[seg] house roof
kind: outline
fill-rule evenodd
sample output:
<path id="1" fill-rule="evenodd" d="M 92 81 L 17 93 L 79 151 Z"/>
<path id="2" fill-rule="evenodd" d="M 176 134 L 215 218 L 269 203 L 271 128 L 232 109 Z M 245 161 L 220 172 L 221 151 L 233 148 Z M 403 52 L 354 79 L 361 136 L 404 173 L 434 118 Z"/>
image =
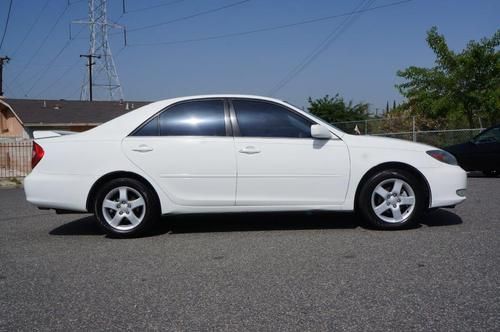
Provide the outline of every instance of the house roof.
<path id="1" fill-rule="evenodd" d="M 150 103 L 143 101 L 93 101 L 55 100 L 17 99 L 4 99 L 4 102 L 8 104 L 25 127 L 26 126 L 55 125 L 75 124 L 84 125 L 97 125 L 108 121 L 121 115 Z"/>

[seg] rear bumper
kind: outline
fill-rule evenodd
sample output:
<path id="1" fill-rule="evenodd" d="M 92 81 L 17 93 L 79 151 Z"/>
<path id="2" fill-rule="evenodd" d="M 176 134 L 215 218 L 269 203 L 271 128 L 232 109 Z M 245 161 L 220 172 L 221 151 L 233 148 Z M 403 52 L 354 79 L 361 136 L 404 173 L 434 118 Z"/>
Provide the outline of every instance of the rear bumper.
<path id="1" fill-rule="evenodd" d="M 24 188 L 27 201 L 32 204 L 40 208 L 51 209 L 68 210 L 80 212 L 86 212 L 86 205 L 87 195 L 93 182 L 93 178 L 89 176 L 73 175 L 47 174 L 37 172 L 33 172 L 24 179 Z"/>
<path id="2" fill-rule="evenodd" d="M 461 167 L 456 166 L 447 165 L 443 167 L 431 168 L 426 168 L 421 170 L 428 181 L 431 192 L 431 201 L 430 208 L 453 206 L 464 202 L 466 198 L 465 193 L 460 192 L 467 190 L 467 174 Z"/>

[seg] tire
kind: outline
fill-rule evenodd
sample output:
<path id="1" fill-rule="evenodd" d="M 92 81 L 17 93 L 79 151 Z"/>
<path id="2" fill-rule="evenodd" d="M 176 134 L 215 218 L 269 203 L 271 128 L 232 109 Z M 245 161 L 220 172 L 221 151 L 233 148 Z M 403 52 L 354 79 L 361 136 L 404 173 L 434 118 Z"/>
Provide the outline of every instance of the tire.
<path id="1" fill-rule="evenodd" d="M 425 185 L 415 176 L 411 173 L 407 171 L 396 169 L 391 169 L 378 172 L 373 175 L 362 185 L 357 204 L 357 208 L 364 219 L 369 225 L 378 229 L 405 229 L 413 227 L 417 224 L 419 219 L 427 209 L 428 203 L 428 196 L 426 193 Z"/>
<path id="2" fill-rule="evenodd" d="M 102 229 L 109 235 L 117 237 L 131 237 L 143 234 L 149 229 L 160 216 L 160 205 L 156 196 L 152 189 L 137 180 L 129 178 L 120 178 L 109 181 L 98 190 L 94 203 L 94 213 L 97 220 Z"/>

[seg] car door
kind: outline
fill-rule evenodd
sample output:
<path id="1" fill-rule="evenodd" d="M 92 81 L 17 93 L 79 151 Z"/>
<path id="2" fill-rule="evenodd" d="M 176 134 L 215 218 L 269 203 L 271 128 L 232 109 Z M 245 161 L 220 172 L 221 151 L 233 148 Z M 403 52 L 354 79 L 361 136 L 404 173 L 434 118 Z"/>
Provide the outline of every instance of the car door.
<path id="1" fill-rule="evenodd" d="M 259 100 L 233 99 L 231 111 L 238 167 L 236 205 L 339 205 L 344 202 L 347 189 L 350 169 L 348 150 L 344 142 L 336 137 L 331 139 L 312 139 L 310 128 L 314 121 L 282 105 Z"/>
<path id="2" fill-rule="evenodd" d="M 474 169 L 481 170 L 491 171 L 492 170 L 500 170 L 500 127 L 493 127 L 477 136 L 473 141 L 474 147 L 474 151 L 471 156 L 471 162 L 474 163 Z"/>
<path id="3" fill-rule="evenodd" d="M 180 205 L 193 206 L 234 205 L 235 201 L 236 179 L 236 158 L 234 152 L 234 139 L 228 130 L 229 116 L 225 101 L 220 99 L 208 99 L 183 102 L 173 105 L 151 119 L 123 141 L 122 145 L 126 155 L 130 160 L 156 181 L 156 182 L 173 202 Z"/>

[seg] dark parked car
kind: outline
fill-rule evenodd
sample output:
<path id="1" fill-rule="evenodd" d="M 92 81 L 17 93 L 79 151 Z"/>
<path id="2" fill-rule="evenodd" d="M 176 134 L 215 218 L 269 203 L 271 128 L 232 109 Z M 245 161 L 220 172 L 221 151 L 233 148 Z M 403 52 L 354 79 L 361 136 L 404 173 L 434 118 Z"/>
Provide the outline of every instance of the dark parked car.
<path id="1" fill-rule="evenodd" d="M 496 125 L 485 130 L 469 141 L 465 143 L 455 145 L 443 148 L 455 156 L 460 166 L 467 171 L 480 171 L 489 176 L 500 175 L 500 125 Z"/>

